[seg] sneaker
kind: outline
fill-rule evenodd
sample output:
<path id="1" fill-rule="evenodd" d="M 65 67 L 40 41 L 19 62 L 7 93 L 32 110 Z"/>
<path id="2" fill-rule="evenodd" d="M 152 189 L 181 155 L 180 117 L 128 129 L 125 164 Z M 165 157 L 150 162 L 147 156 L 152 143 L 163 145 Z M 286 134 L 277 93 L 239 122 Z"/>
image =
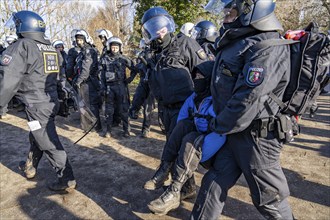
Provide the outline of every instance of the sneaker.
<path id="1" fill-rule="evenodd" d="M 143 130 L 140 136 L 140 137 L 144 138 L 148 138 L 149 136 L 149 131 L 147 130 Z"/>
<path id="2" fill-rule="evenodd" d="M 62 181 L 57 181 L 49 185 L 48 186 L 49 189 L 53 191 L 68 191 L 72 190 L 76 188 L 76 184 L 77 185 L 75 180 L 70 180 L 72 181 L 69 181 L 65 183 L 61 182 Z"/>

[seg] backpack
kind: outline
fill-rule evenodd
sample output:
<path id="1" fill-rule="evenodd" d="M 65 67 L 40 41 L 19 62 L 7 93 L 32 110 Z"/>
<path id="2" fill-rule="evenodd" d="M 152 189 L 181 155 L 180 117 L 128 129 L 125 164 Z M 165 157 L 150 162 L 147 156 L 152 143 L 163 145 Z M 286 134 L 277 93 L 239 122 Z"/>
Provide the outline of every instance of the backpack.
<path id="1" fill-rule="evenodd" d="M 270 39 L 262 41 L 252 47 L 260 48 L 269 46 L 290 44 L 291 66 L 290 80 L 287 86 L 282 101 L 275 94 L 271 93 L 270 96 L 281 108 L 281 113 L 293 116 L 300 116 L 308 111 L 319 95 L 321 91 L 330 81 L 330 40 L 328 36 L 319 32 L 318 26 L 315 22 L 311 22 L 304 30 L 294 31 L 288 31 L 285 35 L 285 39 Z"/>
<path id="2" fill-rule="evenodd" d="M 253 49 L 257 49 L 269 46 L 284 45 L 290 45 L 290 59 L 291 63 L 290 80 L 285 90 L 282 100 L 273 93 L 268 94 L 280 107 L 280 112 L 275 117 L 277 135 L 278 139 L 286 143 L 288 143 L 294 140 L 293 136 L 300 134 L 300 128 L 298 124 L 298 117 L 310 110 L 310 109 L 315 102 L 321 91 L 330 81 L 330 37 L 319 32 L 318 26 L 315 22 L 311 22 L 304 30 L 292 31 L 288 31 L 285 35 L 285 39 L 270 39 L 259 42 L 253 46 Z"/>

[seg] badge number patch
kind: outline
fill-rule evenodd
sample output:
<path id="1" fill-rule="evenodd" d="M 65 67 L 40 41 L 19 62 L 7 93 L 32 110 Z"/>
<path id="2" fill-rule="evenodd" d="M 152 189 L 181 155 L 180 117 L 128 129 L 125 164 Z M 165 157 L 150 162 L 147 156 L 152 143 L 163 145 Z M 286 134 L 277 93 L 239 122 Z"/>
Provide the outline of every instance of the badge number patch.
<path id="1" fill-rule="evenodd" d="M 1 62 L 1 64 L 4 65 L 9 65 L 10 61 L 11 63 L 12 57 L 6 54 L 2 57 Z"/>
<path id="2" fill-rule="evenodd" d="M 250 67 L 246 76 L 246 81 L 247 85 L 253 87 L 257 86 L 261 84 L 264 78 L 264 69 L 260 67 Z"/>
<path id="3" fill-rule="evenodd" d="M 52 73 L 56 73 L 60 71 L 59 70 L 58 57 L 56 52 L 45 52 L 43 53 L 44 61 L 44 70 L 46 74 Z"/>

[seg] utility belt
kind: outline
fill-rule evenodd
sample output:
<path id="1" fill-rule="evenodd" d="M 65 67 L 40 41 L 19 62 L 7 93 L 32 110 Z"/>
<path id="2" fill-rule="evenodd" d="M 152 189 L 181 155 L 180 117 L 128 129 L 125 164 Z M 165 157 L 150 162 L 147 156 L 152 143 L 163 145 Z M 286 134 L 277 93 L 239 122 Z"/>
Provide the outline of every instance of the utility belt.
<path id="1" fill-rule="evenodd" d="M 294 136 L 298 135 L 300 132 L 300 128 L 295 117 L 289 115 L 279 114 L 274 117 L 259 119 L 254 120 L 251 125 L 254 130 L 258 131 L 258 136 L 264 138 L 268 137 L 268 132 L 274 132 L 276 138 L 281 142 L 285 143 L 289 143 L 293 141 L 294 140 Z"/>

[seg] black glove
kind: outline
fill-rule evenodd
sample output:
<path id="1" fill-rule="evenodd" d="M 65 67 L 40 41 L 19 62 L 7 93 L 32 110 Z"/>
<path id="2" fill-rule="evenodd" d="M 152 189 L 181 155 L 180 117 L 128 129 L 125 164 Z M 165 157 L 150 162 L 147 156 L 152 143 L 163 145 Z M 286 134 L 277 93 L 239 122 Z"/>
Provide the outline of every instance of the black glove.
<path id="1" fill-rule="evenodd" d="M 129 77 L 125 80 L 126 85 L 127 84 L 130 84 L 133 80 L 135 78 Z"/>
<path id="2" fill-rule="evenodd" d="M 76 81 L 75 83 L 74 81 L 73 87 L 77 90 L 81 87 L 81 83 L 83 82 Z"/>
<path id="3" fill-rule="evenodd" d="M 208 126 L 207 133 L 210 133 L 215 131 L 215 128 L 216 118 L 213 118 L 209 120 Z"/>

